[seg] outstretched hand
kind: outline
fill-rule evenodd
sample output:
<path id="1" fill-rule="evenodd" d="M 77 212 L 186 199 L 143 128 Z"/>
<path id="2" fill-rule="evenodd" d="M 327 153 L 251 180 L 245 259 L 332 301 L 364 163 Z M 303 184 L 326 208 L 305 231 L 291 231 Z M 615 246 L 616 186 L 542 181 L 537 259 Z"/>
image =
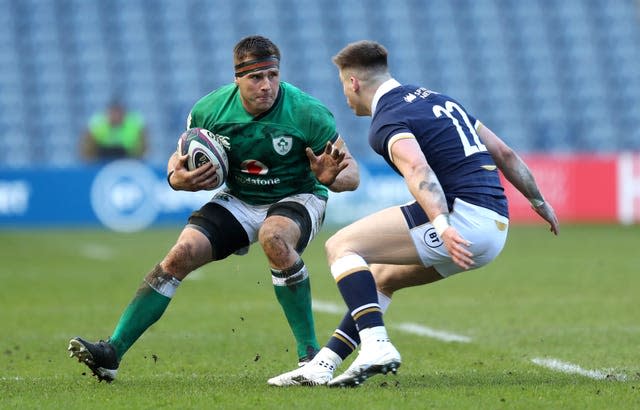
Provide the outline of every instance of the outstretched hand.
<path id="1" fill-rule="evenodd" d="M 550 204 L 546 201 L 541 204 L 542 205 L 536 206 L 531 205 L 535 212 L 548 222 L 550 225 L 550 231 L 556 235 L 560 234 L 559 233 L 559 223 L 554 210 Z"/>
<path id="2" fill-rule="evenodd" d="M 314 173 L 319 182 L 326 186 L 329 186 L 334 183 L 339 173 L 348 166 L 348 163 L 343 161 L 346 153 L 342 151 L 329 141 L 323 151 L 320 156 L 316 156 L 311 148 L 307 147 L 305 151 L 309 161 L 311 169 Z"/>

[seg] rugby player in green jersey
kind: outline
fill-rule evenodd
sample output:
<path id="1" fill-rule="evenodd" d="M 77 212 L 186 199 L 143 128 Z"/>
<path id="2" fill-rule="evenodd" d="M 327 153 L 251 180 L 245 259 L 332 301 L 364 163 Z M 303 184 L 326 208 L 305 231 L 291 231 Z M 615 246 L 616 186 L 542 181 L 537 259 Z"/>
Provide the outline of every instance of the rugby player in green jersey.
<path id="1" fill-rule="evenodd" d="M 193 106 L 186 128 L 201 127 L 209 130 L 225 144 L 229 160 L 229 170 L 225 189 L 217 192 L 210 201 L 193 213 L 175 244 L 161 262 L 147 274 L 130 304 L 125 309 L 109 340 L 92 343 L 77 336 L 69 341 L 71 355 L 88 366 L 99 380 L 113 381 L 123 355 L 146 330 L 161 317 L 182 280 L 192 271 L 210 262 L 223 259 L 232 254 L 245 254 L 252 243 L 259 242 L 270 264 L 272 281 L 276 295 L 296 339 L 299 364 L 311 360 L 319 348 L 314 329 L 308 272 L 300 254 L 319 231 L 323 221 L 329 190 L 336 192 L 355 190 L 359 183 L 358 167 L 337 131 L 333 115 L 322 103 L 290 84 L 280 81 L 279 71 L 280 53 L 278 47 L 268 39 L 260 36 L 251 36 L 243 39 L 234 46 L 235 82 L 209 93 Z M 218 185 L 214 165 L 207 164 L 190 172 L 186 167 L 186 157 L 173 153 L 168 162 L 168 181 L 172 189 L 190 191 L 207 190 Z"/>

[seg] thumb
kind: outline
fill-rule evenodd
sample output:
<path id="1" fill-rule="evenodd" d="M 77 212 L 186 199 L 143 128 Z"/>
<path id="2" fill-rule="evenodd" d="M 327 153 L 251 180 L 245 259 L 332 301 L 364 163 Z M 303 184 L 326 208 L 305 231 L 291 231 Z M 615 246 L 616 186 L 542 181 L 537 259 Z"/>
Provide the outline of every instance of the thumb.
<path id="1" fill-rule="evenodd" d="M 178 161 L 175 168 L 176 169 L 186 168 L 189 155 L 190 154 L 185 154 L 183 155 L 179 155 L 178 157 Z"/>
<path id="2" fill-rule="evenodd" d="M 315 161 L 317 157 L 316 156 L 313 152 L 313 150 L 309 147 L 308 146 L 305 150 L 306 155 L 309 160 L 311 161 Z"/>

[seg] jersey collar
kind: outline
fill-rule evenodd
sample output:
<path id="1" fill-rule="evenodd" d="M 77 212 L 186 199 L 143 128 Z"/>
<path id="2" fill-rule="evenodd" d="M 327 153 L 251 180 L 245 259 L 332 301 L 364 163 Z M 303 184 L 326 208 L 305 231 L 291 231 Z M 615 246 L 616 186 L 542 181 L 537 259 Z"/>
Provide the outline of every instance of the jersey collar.
<path id="1" fill-rule="evenodd" d="M 391 78 L 380 85 L 376 91 L 373 98 L 371 108 L 371 115 L 373 116 L 377 107 L 378 102 L 381 97 L 388 92 L 393 89 L 402 85 L 398 81 L 393 78 Z"/>

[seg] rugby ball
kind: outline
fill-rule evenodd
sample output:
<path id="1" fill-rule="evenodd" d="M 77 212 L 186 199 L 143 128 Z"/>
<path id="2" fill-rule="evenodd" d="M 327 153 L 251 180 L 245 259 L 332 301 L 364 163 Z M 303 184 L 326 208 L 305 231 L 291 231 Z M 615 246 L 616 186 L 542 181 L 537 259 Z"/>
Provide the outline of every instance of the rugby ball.
<path id="1" fill-rule="evenodd" d="M 208 130 L 203 128 L 190 128 L 180 135 L 177 146 L 177 152 L 181 155 L 188 154 L 187 167 L 189 170 L 193 170 L 207 163 L 211 162 L 214 166 L 217 165 L 217 174 L 219 183 L 215 188 L 219 187 L 225 182 L 228 171 L 228 159 L 226 151 L 221 141 L 212 133 Z"/>

